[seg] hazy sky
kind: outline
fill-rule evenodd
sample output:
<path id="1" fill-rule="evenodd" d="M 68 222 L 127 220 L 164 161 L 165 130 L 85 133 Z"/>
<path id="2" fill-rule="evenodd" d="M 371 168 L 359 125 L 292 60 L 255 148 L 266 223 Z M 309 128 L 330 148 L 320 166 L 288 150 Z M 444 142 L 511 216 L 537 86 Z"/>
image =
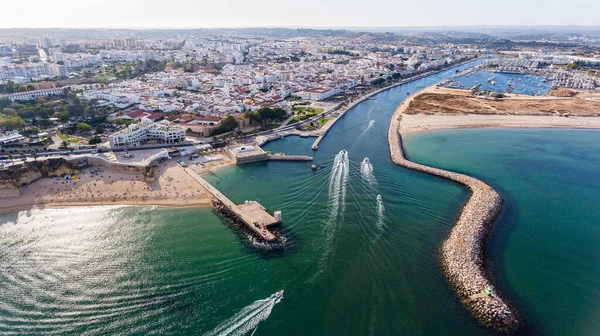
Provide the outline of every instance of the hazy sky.
<path id="1" fill-rule="evenodd" d="M 418 26 L 477 25 L 600 25 L 600 0 L 515 0 L 493 1 L 470 0 L 274 0 L 64 0 L 0 0 L 0 28 L 26 27 L 218 27 L 293 26 L 317 27 Z"/>

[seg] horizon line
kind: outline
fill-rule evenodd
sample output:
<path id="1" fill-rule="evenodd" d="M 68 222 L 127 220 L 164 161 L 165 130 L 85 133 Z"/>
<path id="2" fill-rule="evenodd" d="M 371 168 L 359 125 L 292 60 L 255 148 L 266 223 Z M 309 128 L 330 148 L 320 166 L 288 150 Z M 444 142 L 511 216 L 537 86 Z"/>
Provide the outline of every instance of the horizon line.
<path id="1" fill-rule="evenodd" d="M 293 25 L 287 26 L 255 26 L 251 25 L 231 26 L 91 26 L 87 27 L 81 26 L 49 27 L 0 27 L 0 30 L 23 29 L 104 29 L 106 30 L 113 29 L 147 30 L 184 30 L 205 29 L 209 30 L 226 29 L 300 29 L 327 30 L 379 29 L 422 29 L 433 28 L 437 29 L 444 28 L 570 28 L 595 28 L 600 29 L 600 25 L 581 25 L 567 24 L 561 25 L 557 24 L 543 25 L 545 24 L 533 25 L 478 25 L 426 25 L 420 26 L 416 25 L 406 26 L 389 26 L 385 25 L 377 26 L 297 26 Z"/>

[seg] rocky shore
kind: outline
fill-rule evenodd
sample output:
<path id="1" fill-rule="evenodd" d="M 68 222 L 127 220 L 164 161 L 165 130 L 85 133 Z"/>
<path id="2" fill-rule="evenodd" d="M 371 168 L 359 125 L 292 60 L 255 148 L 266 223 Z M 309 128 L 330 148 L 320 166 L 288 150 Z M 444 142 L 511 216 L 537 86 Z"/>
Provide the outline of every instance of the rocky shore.
<path id="1" fill-rule="evenodd" d="M 409 169 L 444 178 L 467 187 L 471 191 L 471 196 L 464 206 L 459 219 L 441 248 L 440 254 L 441 264 L 448 280 L 461 300 L 474 317 L 483 325 L 502 333 L 510 333 L 515 331 L 519 328 L 520 322 L 515 311 L 494 291 L 491 295 L 484 294 L 484 290 L 492 286 L 491 280 L 487 279 L 483 264 L 483 245 L 487 234 L 501 210 L 503 199 L 493 188 L 478 179 L 465 175 L 423 165 L 405 159 L 400 131 L 400 123 L 403 109 L 411 102 L 408 98 L 404 103 L 399 106 L 392 118 L 388 134 L 388 140 L 391 158 L 394 163 Z"/>
<path id="2" fill-rule="evenodd" d="M 15 165 L 0 169 L 0 197 L 16 197 L 22 194 L 21 187 L 29 184 L 43 177 L 55 177 L 79 172 L 73 164 L 63 159 L 47 159 L 49 160 L 31 161 L 19 165 Z"/>

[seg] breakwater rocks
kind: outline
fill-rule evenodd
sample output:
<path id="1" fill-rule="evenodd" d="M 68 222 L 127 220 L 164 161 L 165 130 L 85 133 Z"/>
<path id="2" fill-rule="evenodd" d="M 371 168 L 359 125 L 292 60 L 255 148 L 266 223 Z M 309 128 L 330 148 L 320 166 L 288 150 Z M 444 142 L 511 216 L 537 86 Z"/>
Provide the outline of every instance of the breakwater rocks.
<path id="1" fill-rule="evenodd" d="M 491 281 L 486 278 L 485 271 L 483 267 L 483 246 L 487 233 L 501 210 L 503 199 L 493 188 L 478 179 L 465 175 L 423 165 L 405 159 L 400 131 L 400 119 L 403 109 L 408 103 L 400 106 L 392 118 L 388 134 L 388 139 L 391 158 L 394 163 L 409 169 L 444 178 L 467 187 L 471 192 L 471 196 L 464 206 L 458 221 L 441 247 L 440 256 L 442 268 L 448 280 L 461 300 L 474 317 L 479 320 L 481 324 L 502 333 L 510 333 L 515 331 L 519 328 L 520 322 L 518 316 L 497 293 L 488 291 L 493 287 Z"/>

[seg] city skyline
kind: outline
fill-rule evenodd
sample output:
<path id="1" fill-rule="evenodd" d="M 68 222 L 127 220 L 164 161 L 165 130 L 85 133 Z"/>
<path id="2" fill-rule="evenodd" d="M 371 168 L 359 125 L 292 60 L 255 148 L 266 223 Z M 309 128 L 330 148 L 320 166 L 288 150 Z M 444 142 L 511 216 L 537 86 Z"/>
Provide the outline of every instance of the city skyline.
<path id="1" fill-rule="evenodd" d="M 563 25 L 596 26 L 600 24 L 595 14 L 600 8 L 600 3 L 583 0 L 574 0 L 569 3 L 570 8 L 586 8 L 586 11 L 565 11 L 564 3 L 556 0 L 523 2 L 512 0 L 503 2 L 501 6 L 494 3 L 482 3 L 471 0 L 450 3 L 436 0 L 430 0 L 417 3 L 398 3 L 386 0 L 377 0 L 366 5 L 362 2 L 337 0 L 322 2 L 314 0 L 286 3 L 285 7 L 273 0 L 268 0 L 258 3 L 233 0 L 218 2 L 195 2 L 187 0 L 176 0 L 169 2 L 168 6 L 157 0 L 146 1 L 143 7 L 133 1 L 107 0 L 101 6 L 68 0 L 51 3 L 39 0 L 32 0 L 27 2 L 12 2 L 1 5 L 5 13 L 14 13 L 3 18 L 0 28 L 223 28 L 254 27 L 334 27 L 343 28 L 366 27 L 393 27 L 516 26 Z M 507 15 L 495 15 L 500 11 Z"/>

